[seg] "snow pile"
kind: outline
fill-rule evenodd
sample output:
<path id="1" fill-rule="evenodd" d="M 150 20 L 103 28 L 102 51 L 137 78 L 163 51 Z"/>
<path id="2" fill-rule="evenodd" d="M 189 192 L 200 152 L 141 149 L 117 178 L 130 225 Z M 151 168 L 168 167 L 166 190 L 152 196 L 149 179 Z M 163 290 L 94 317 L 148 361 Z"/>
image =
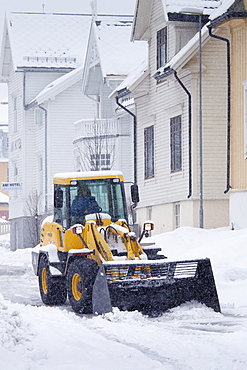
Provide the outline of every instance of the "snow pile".
<path id="1" fill-rule="evenodd" d="M 247 305 L 247 296 L 241 292 L 247 288 L 247 229 L 237 230 L 232 230 L 225 228 L 209 230 L 203 229 L 196 229 L 188 227 L 184 227 L 176 230 L 174 232 L 162 234 L 151 238 L 151 240 L 156 242 L 162 248 L 163 254 L 169 257 L 168 260 L 179 260 L 203 258 L 210 258 L 216 282 L 220 303 L 221 301 L 221 306 L 227 304 L 238 306 Z"/>
<path id="2" fill-rule="evenodd" d="M 129 370 L 245 370 L 247 366 L 246 342 L 247 338 L 247 270 L 246 266 L 247 248 L 247 229 L 235 231 L 226 228 L 213 230 L 204 230 L 185 227 L 169 233 L 152 237 L 162 248 L 163 253 L 171 260 L 194 259 L 208 256 L 211 260 L 222 310 L 220 314 L 197 302 L 190 302 L 170 310 L 159 317 L 152 318 L 145 316 L 138 312 L 121 312 L 115 308 L 113 312 L 103 316 L 77 315 L 73 312 L 68 304 L 58 307 L 48 307 L 43 305 L 40 299 L 37 280 L 32 271 L 30 249 L 18 250 L 12 253 L 9 249 L 9 236 L 0 236 L 0 369 L 16 370 L 82 370 L 104 370 L 108 369 Z"/>

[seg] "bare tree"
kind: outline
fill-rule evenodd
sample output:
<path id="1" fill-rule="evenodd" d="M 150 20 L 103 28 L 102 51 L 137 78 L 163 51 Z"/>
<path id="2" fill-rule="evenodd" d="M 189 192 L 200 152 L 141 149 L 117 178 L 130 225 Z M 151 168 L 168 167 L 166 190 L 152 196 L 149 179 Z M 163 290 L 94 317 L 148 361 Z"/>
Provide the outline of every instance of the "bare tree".
<path id="1" fill-rule="evenodd" d="M 112 120 L 95 120 L 88 123 L 88 121 L 85 129 L 86 135 L 82 138 L 73 142 L 76 146 L 77 151 L 78 155 L 78 161 L 79 169 L 83 171 L 92 170 L 94 171 L 99 170 L 111 169 L 115 161 L 116 153 L 116 139 L 117 135 L 112 132 Z"/>
<path id="2" fill-rule="evenodd" d="M 39 239 L 38 234 L 38 211 L 39 197 L 38 193 L 35 189 L 34 191 L 30 191 L 26 199 L 24 212 L 27 217 L 27 233 L 28 233 L 31 245 L 35 246 L 38 242 Z"/>
<path id="3" fill-rule="evenodd" d="M 26 199 L 24 212 L 27 217 L 27 232 L 29 236 L 29 239 L 30 245 L 34 246 L 38 244 L 40 239 L 40 225 L 43 219 L 47 216 L 53 214 L 53 206 L 52 206 L 48 209 L 46 214 L 39 215 L 39 211 L 40 205 L 40 200 L 41 194 L 38 194 L 37 190 L 32 190 L 34 191 L 30 191 Z"/>

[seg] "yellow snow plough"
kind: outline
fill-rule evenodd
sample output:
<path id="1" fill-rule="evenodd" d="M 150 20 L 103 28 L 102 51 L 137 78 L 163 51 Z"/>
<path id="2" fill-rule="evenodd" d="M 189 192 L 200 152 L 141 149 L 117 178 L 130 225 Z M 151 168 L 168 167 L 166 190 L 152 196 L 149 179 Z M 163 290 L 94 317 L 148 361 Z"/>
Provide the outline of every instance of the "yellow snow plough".
<path id="1" fill-rule="evenodd" d="M 140 241 L 142 236 L 150 231 L 154 225 L 150 222 L 146 222 L 139 241 L 129 225 L 123 175 L 118 171 L 95 171 L 91 172 L 82 172 L 62 173 L 54 175 L 54 214 L 51 219 L 46 219 L 41 226 L 40 244 L 32 249 L 32 262 L 35 274 L 38 276 L 41 299 L 46 305 L 55 305 L 64 304 L 68 298 L 72 309 L 78 313 L 96 313 L 101 314 L 112 311 L 112 307 L 117 307 L 121 310 L 137 310 L 149 314 L 160 313 L 188 301 L 195 300 L 201 302 L 219 312 L 220 307 L 211 266 L 209 259 L 168 262 L 160 253 L 161 249 L 154 245 Z M 139 200 L 137 185 L 133 184 L 130 188 L 132 202 L 136 204 Z"/>

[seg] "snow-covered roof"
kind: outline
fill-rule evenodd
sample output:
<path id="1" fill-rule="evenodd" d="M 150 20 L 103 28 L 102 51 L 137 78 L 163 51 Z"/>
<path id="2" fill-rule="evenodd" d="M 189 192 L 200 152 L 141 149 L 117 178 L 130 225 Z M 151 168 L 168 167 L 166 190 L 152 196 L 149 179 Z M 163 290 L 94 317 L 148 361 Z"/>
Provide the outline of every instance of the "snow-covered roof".
<path id="1" fill-rule="evenodd" d="M 9 197 L 5 194 L 0 191 L 0 203 L 8 203 L 9 201 Z"/>
<path id="2" fill-rule="evenodd" d="M 193 11 L 195 14 L 198 10 L 198 13 L 202 12 L 204 15 L 208 15 L 212 13 L 215 9 L 219 7 L 222 1 L 223 0 L 162 0 L 164 10 L 166 14 L 171 13 L 181 13 L 187 11 Z"/>
<path id="3" fill-rule="evenodd" d="M 236 0 L 222 0 L 222 4 L 218 7 L 219 8 L 213 11 L 209 18 L 210 20 L 214 20 L 215 19 L 223 14 L 228 11 L 228 10 L 232 5 L 235 1 Z"/>
<path id="4" fill-rule="evenodd" d="M 81 65 L 84 61 L 91 20 L 91 15 L 49 14 L 42 13 L 38 14 L 30 13 L 13 13 L 6 13 L 6 26 L 9 37 L 12 56 L 15 70 L 25 67 L 66 68 L 75 68 Z"/>
<path id="5" fill-rule="evenodd" d="M 184 13 L 193 14 L 202 14 L 206 16 L 210 15 L 216 9 L 220 6 L 223 0 L 162 0 L 164 18 L 167 22 L 169 19 L 169 15 L 174 13 L 178 14 Z M 152 2 L 149 0 L 137 0 L 133 24 L 132 36 L 132 40 L 148 40 L 150 36 L 149 27 Z"/>
<path id="6" fill-rule="evenodd" d="M 121 91 L 131 92 L 135 87 L 137 85 L 144 79 L 149 72 L 148 65 L 148 61 L 146 58 L 125 80 L 113 91 L 109 97 L 111 98 L 116 96 L 117 94 L 118 96 Z"/>
<path id="7" fill-rule="evenodd" d="M 146 43 L 140 42 L 132 42 L 130 41 L 132 25 L 132 17 L 126 16 L 119 19 L 113 18 L 96 24 L 95 30 L 99 55 L 103 77 L 110 76 L 127 76 L 140 62 L 140 61 L 148 56 L 148 47 Z"/>
<path id="8" fill-rule="evenodd" d="M 81 66 L 70 72 L 69 72 L 55 80 L 44 88 L 28 105 L 30 107 L 41 104 L 48 100 L 52 99 L 57 95 L 77 82 L 82 78 L 83 67 Z"/>
<path id="9" fill-rule="evenodd" d="M 228 12 L 233 4 L 236 3 L 236 9 L 235 9 L 237 12 L 239 7 L 240 12 L 244 10 L 246 11 L 244 8 L 244 4 L 241 4 L 241 2 L 237 2 L 236 0 L 222 0 L 222 2 L 221 6 L 212 13 L 209 18 L 212 22 L 215 19 Z"/>

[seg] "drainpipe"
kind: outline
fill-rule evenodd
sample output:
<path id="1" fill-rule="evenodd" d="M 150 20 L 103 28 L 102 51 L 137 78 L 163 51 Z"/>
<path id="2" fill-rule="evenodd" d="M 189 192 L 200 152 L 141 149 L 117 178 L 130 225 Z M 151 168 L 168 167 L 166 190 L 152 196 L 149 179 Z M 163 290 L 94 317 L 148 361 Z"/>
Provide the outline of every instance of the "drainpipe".
<path id="1" fill-rule="evenodd" d="M 172 70 L 175 77 L 178 82 L 188 96 L 188 130 L 189 150 L 189 193 L 187 197 L 188 198 L 190 198 L 192 194 L 192 128 L 191 130 L 192 122 L 191 103 L 191 94 L 182 82 L 177 75 L 177 72 L 174 70 Z"/>
<path id="2" fill-rule="evenodd" d="M 38 105 L 39 108 L 44 111 L 45 117 L 45 153 L 45 214 L 47 214 L 48 208 L 48 202 L 47 198 L 48 194 L 48 176 L 47 163 L 48 153 L 47 155 L 48 150 L 47 139 L 48 139 L 47 126 L 47 109 L 46 109 L 40 105 Z"/>
<path id="3" fill-rule="evenodd" d="M 116 102 L 118 106 L 119 106 L 123 109 L 133 117 L 134 129 L 134 182 L 136 185 L 137 181 L 137 126 L 136 115 L 129 110 L 125 107 L 119 102 L 120 97 L 118 96 L 116 96 Z"/>
<path id="4" fill-rule="evenodd" d="M 177 75 L 177 73 L 173 68 L 167 67 L 162 74 L 155 77 L 157 81 L 158 81 L 163 78 L 172 74 L 173 74 L 180 85 L 186 93 L 188 96 L 188 127 L 189 147 L 189 192 L 187 198 L 190 198 L 192 195 L 192 119 L 191 98 L 191 94 L 182 82 Z"/>
<path id="5" fill-rule="evenodd" d="M 48 135 L 47 130 L 47 110 L 35 101 L 29 104 L 26 104 L 25 100 L 26 98 L 25 91 L 26 93 L 26 72 L 24 72 L 23 85 L 23 105 L 25 110 L 29 110 L 30 108 L 37 107 L 37 106 L 42 110 L 44 111 L 45 115 L 45 214 L 47 214 L 48 208 L 48 201 L 47 197 L 48 193 L 48 183 L 47 158 L 48 156 L 47 151 L 48 153 L 47 142 Z"/>
<path id="6" fill-rule="evenodd" d="M 231 84 L 230 63 L 230 41 L 227 39 L 216 35 L 212 33 L 212 26 L 208 26 L 209 30 L 209 35 L 214 38 L 222 41 L 226 42 L 227 48 L 227 77 L 228 91 L 227 96 L 228 94 L 227 101 L 227 175 L 226 190 L 224 191 L 225 195 L 231 189 L 230 180 L 230 159 L 231 159 L 230 155 L 230 151 L 231 147 L 230 148 L 231 130 Z"/>
<path id="7" fill-rule="evenodd" d="M 47 197 L 48 193 L 48 172 L 47 167 L 48 169 L 47 161 L 48 155 L 47 140 L 48 136 L 47 129 L 47 110 L 36 102 L 32 102 L 31 104 L 25 105 L 24 104 L 24 109 L 27 110 L 31 109 L 29 108 L 37 107 L 37 106 L 42 110 L 44 111 L 45 115 L 45 155 L 45 214 L 47 213 L 48 209 L 48 201 Z"/>

